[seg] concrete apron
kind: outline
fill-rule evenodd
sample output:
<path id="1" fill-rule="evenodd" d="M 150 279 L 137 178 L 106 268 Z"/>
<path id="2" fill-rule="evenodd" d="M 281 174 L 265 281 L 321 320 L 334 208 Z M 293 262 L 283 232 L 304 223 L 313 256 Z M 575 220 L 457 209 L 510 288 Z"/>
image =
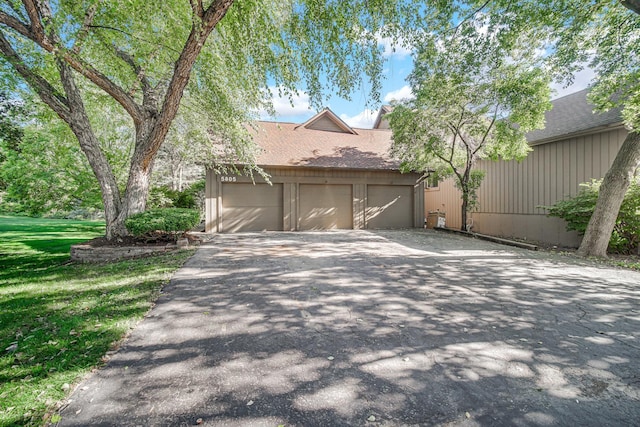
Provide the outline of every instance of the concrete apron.
<path id="1" fill-rule="evenodd" d="M 62 413 L 61 426 L 110 425 L 304 426 L 491 425 L 634 425 L 640 418 L 640 273 L 603 267 L 566 256 L 533 252 L 434 231 L 407 230 L 374 232 L 362 231 L 217 235 L 177 272 L 154 308 L 105 367 L 79 385 Z"/>

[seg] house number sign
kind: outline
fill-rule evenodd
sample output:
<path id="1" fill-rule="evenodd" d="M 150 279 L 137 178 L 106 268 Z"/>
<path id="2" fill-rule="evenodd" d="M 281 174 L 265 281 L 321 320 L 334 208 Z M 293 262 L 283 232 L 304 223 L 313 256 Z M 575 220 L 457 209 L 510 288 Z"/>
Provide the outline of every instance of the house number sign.
<path id="1" fill-rule="evenodd" d="M 237 181 L 237 177 L 235 176 L 221 176 L 221 182 L 235 182 Z"/>

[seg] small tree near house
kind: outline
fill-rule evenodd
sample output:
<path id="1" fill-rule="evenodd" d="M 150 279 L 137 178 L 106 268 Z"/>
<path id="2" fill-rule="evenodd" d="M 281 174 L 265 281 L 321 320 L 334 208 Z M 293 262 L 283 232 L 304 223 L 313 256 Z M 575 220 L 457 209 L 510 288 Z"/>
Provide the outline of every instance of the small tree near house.
<path id="1" fill-rule="evenodd" d="M 415 97 L 396 106 L 390 117 L 390 126 L 393 132 L 392 154 L 402 160 L 404 169 L 422 171 L 435 170 L 441 178 L 452 177 L 462 194 L 462 229 L 466 230 L 467 214 L 477 204 L 476 192 L 485 173 L 473 169 L 478 159 L 523 159 L 530 150 L 525 138 L 525 133 L 543 126 L 545 112 L 551 107 L 550 99 L 549 79 L 543 70 L 537 66 L 537 55 L 526 48 L 526 35 L 503 46 L 498 29 L 489 30 L 480 23 L 471 21 L 462 23 L 445 37 L 427 37 L 417 50 L 414 69 L 408 79 Z"/>

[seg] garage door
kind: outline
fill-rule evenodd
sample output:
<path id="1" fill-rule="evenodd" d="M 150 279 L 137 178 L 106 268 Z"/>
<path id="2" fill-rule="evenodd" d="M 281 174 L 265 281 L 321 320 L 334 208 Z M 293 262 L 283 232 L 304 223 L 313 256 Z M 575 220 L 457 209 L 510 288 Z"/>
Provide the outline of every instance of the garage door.
<path id="1" fill-rule="evenodd" d="M 353 229 L 352 212 L 352 185 L 330 185 L 300 184 L 299 189 L 299 230 L 306 230 L 339 229 Z"/>
<path id="2" fill-rule="evenodd" d="M 283 189 L 282 184 L 260 184 L 236 183 L 222 183 L 221 231 L 228 232 L 282 230 L 283 224 Z"/>
<path id="3" fill-rule="evenodd" d="M 372 229 L 380 229 L 409 228 L 413 227 L 413 186 L 367 185 L 367 203 L 366 216 L 367 228 Z"/>

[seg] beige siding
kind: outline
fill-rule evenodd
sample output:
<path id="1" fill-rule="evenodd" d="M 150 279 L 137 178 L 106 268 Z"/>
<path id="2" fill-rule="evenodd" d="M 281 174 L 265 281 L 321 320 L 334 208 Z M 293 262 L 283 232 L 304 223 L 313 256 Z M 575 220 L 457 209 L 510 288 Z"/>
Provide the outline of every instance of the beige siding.
<path id="1" fill-rule="evenodd" d="M 345 130 L 339 126 L 332 120 L 328 117 L 324 116 L 313 122 L 308 125 L 307 128 L 310 129 L 318 130 L 322 131 L 339 132 L 343 133 Z"/>
<path id="2" fill-rule="evenodd" d="M 555 218 L 548 218 L 542 206 L 549 206 L 564 198 L 576 195 L 580 188 L 579 183 L 602 178 L 610 166 L 627 134 L 626 130 L 620 128 L 607 131 L 534 146 L 527 158 L 520 162 L 512 161 L 480 161 L 476 168 L 486 171 L 486 176 L 478 192 L 479 209 L 471 215 L 476 232 L 500 236 L 524 238 L 565 246 L 578 246 L 580 236 L 565 231 L 565 222 Z M 460 194 L 451 180 L 440 183 L 439 189 L 428 189 L 425 193 L 425 212 L 438 210 L 446 212 L 447 227 L 460 228 Z"/>
<path id="3" fill-rule="evenodd" d="M 453 179 L 448 179 L 439 183 L 438 188 L 429 188 L 425 190 L 425 215 L 433 211 L 443 212 L 445 214 L 446 226 L 450 228 L 460 229 L 461 225 L 461 194 L 455 187 Z"/>

